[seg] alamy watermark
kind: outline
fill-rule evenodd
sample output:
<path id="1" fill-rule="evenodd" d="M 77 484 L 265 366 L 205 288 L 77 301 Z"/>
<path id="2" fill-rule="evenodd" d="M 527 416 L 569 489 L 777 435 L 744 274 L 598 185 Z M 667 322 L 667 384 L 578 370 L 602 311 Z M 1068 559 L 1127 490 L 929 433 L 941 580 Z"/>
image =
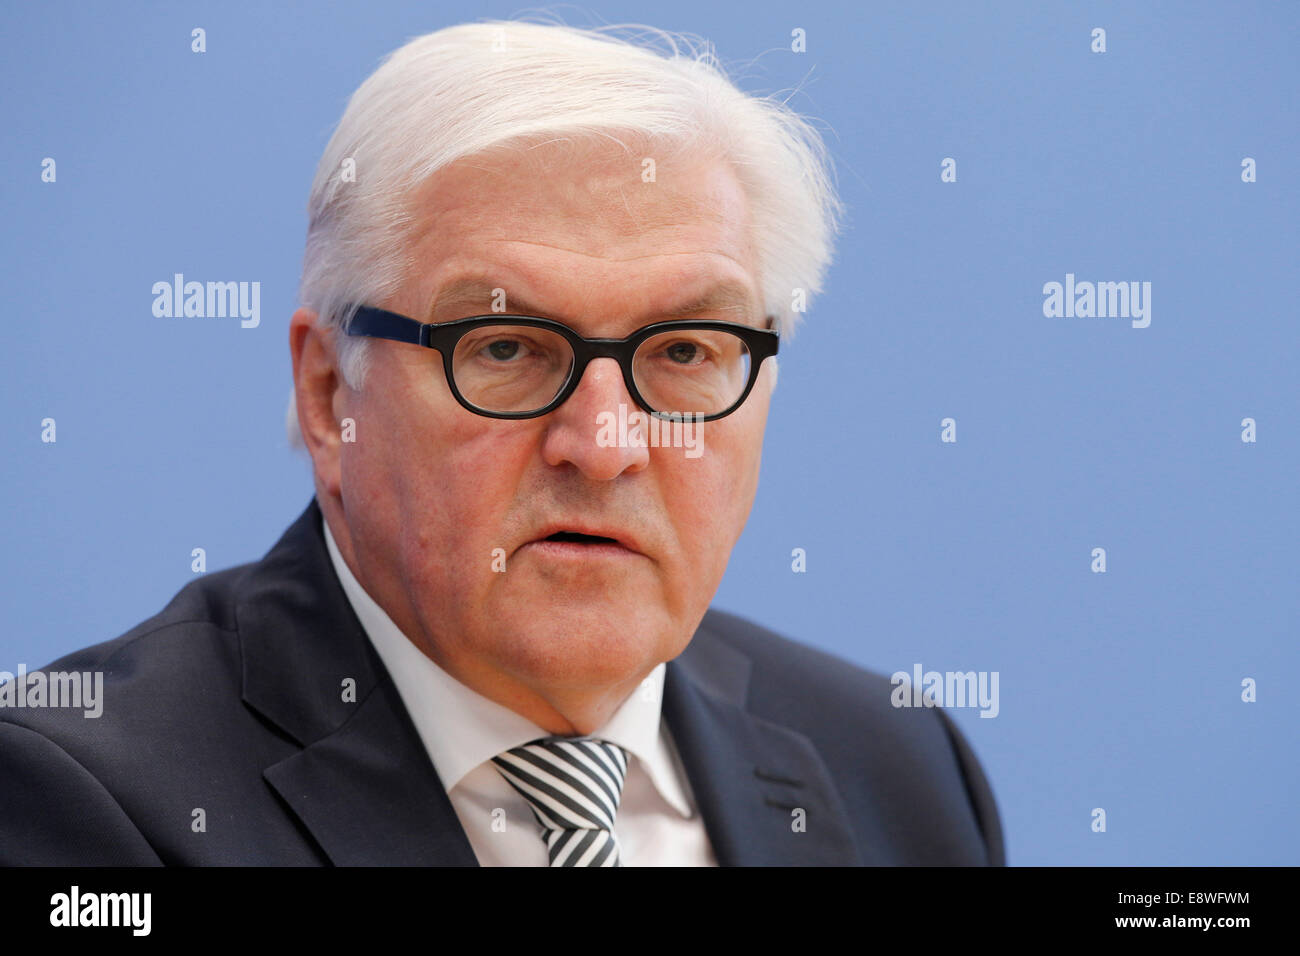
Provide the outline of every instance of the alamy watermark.
<path id="1" fill-rule="evenodd" d="M 691 412 L 660 413 L 666 417 L 651 415 L 638 409 L 629 411 L 627 404 L 620 403 L 617 414 L 611 411 L 603 411 L 597 414 L 596 423 L 599 429 L 596 440 L 599 447 L 662 447 L 685 448 L 685 458 L 700 458 L 703 453 L 703 414 Z"/>
<path id="2" fill-rule="evenodd" d="M 995 718 L 1000 711 L 999 696 L 999 672 L 980 671 L 954 672 L 923 671 L 922 664 L 915 663 L 911 674 L 901 671 L 896 672 L 890 677 L 895 689 L 891 693 L 891 703 L 895 708 L 912 707 L 979 707 L 981 718 Z"/>
<path id="3" fill-rule="evenodd" d="M 1132 328 L 1147 328 L 1151 321 L 1151 282 L 1076 281 L 1074 273 L 1066 273 L 1064 284 L 1054 281 L 1045 282 L 1042 290 L 1044 295 L 1043 312 L 1044 317 L 1068 317 L 1131 318 Z"/>
<path id="4" fill-rule="evenodd" d="M 134 936 L 148 936 L 151 931 L 151 892 L 94 893 L 81 891 L 79 885 L 72 885 L 67 893 L 57 893 L 51 896 L 50 925 L 54 927 L 121 927 L 131 929 Z"/>
<path id="5" fill-rule="evenodd" d="M 7 671 L 0 671 L 0 708 L 63 708 L 82 709 L 84 717 L 92 719 L 100 717 L 103 710 L 103 671 L 69 672 L 37 670 L 29 674 L 25 664 L 20 664 L 16 675 Z"/>
<path id="6" fill-rule="evenodd" d="M 185 281 L 183 273 L 175 273 L 171 283 L 164 280 L 153 283 L 152 293 L 155 297 L 152 308 L 154 317 L 206 317 L 210 318 L 239 317 L 243 328 L 257 328 L 260 324 L 260 281 L 239 281 L 213 282 Z"/>

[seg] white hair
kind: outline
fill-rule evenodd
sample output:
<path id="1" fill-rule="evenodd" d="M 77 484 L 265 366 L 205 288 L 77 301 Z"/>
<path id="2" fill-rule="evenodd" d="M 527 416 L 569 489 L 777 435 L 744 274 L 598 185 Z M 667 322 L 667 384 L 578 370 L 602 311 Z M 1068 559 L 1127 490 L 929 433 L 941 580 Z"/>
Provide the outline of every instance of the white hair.
<path id="1" fill-rule="evenodd" d="M 642 137 L 675 154 L 712 154 L 729 162 L 749 204 L 765 308 L 785 337 L 793 332 L 799 313 L 795 304 L 820 292 L 842 213 L 824 141 L 812 125 L 777 98 L 747 95 L 729 81 L 707 41 L 643 26 L 610 26 L 593 29 L 517 21 L 488 21 L 449 27 L 413 39 L 389 55 L 353 95 L 321 158 L 311 189 L 300 299 L 335 334 L 341 374 L 350 387 L 362 387 L 369 339 L 344 334 L 358 304 L 378 304 L 401 288 L 411 267 L 406 240 L 414 221 L 410 195 L 440 169 L 460 159 L 488 151 L 556 139 L 624 144 L 618 134 Z M 292 394 L 286 422 L 291 443 L 302 446 Z"/>

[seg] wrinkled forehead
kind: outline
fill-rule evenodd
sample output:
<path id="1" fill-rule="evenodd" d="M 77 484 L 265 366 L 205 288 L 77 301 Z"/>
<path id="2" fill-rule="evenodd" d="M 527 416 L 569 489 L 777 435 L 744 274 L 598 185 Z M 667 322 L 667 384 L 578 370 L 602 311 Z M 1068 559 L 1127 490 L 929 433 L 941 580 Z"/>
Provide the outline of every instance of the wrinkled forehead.
<path id="1" fill-rule="evenodd" d="M 715 156 L 667 153 L 660 160 L 616 145 L 557 143 L 512 151 L 502 150 L 459 160 L 434 174 L 413 194 L 410 257 L 415 285 L 409 305 L 429 321 L 445 320 L 458 312 L 499 310 L 492 294 L 502 289 L 508 310 L 551 317 L 581 306 L 568 300 L 567 285 L 577 298 L 621 290 L 649 311 L 675 316 L 706 309 L 723 310 L 731 320 L 747 321 L 761 310 L 749 206 L 743 188 L 727 162 Z"/>

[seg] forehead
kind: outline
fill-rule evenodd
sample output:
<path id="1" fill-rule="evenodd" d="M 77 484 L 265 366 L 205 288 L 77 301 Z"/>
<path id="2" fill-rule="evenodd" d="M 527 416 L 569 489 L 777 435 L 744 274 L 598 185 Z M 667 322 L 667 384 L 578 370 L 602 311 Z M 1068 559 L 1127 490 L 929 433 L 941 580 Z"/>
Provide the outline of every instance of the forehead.
<path id="1" fill-rule="evenodd" d="M 616 145 L 597 147 L 561 143 L 467 158 L 442 169 L 419 189 L 412 204 L 411 278 L 404 299 L 430 321 L 491 311 L 496 290 L 505 292 L 505 310 L 565 318 L 588 310 L 593 299 L 602 302 L 601 312 L 670 317 L 706 310 L 728 312 L 727 318 L 744 321 L 762 312 L 754 240 L 747 196 L 728 163 L 715 157 L 654 156 L 653 150 L 629 152 Z"/>
<path id="2" fill-rule="evenodd" d="M 677 296 L 673 304 L 659 307 L 654 313 L 662 319 L 683 318 L 699 314 L 717 315 L 730 321 L 745 322 L 756 317 L 758 308 L 753 293 L 745 284 L 724 279 L 702 282 L 700 291 Z M 500 286 L 497 277 L 465 275 L 437 287 L 427 312 L 432 321 L 444 321 L 480 313 L 492 303 Z M 564 318 L 543 294 L 536 294 L 517 284 L 508 296 L 506 312 L 559 319 Z"/>

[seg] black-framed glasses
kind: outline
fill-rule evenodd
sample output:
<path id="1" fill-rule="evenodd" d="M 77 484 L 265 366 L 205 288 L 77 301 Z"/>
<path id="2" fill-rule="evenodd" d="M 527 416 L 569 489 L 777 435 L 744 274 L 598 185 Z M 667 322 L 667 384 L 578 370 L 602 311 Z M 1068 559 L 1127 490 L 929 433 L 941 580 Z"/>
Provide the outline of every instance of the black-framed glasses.
<path id="1" fill-rule="evenodd" d="M 440 351 L 450 391 L 462 406 L 476 414 L 503 419 L 527 419 L 552 412 L 575 391 L 591 359 L 610 356 L 619 363 L 628 392 L 642 409 L 660 419 L 712 421 L 732 413 L 744 402 L 754 386 L 763 360 L 778 353 L 779 332 L 730 322 L 702 320 L 666 321 L 645 326 L 623 339 L 586 338 L 560 322 L 538 317 L 498 314 L 470 317 L 433 325 L 378 308 L 360 306 L 347 329 L 347 334 L 415 344 Z"/>

